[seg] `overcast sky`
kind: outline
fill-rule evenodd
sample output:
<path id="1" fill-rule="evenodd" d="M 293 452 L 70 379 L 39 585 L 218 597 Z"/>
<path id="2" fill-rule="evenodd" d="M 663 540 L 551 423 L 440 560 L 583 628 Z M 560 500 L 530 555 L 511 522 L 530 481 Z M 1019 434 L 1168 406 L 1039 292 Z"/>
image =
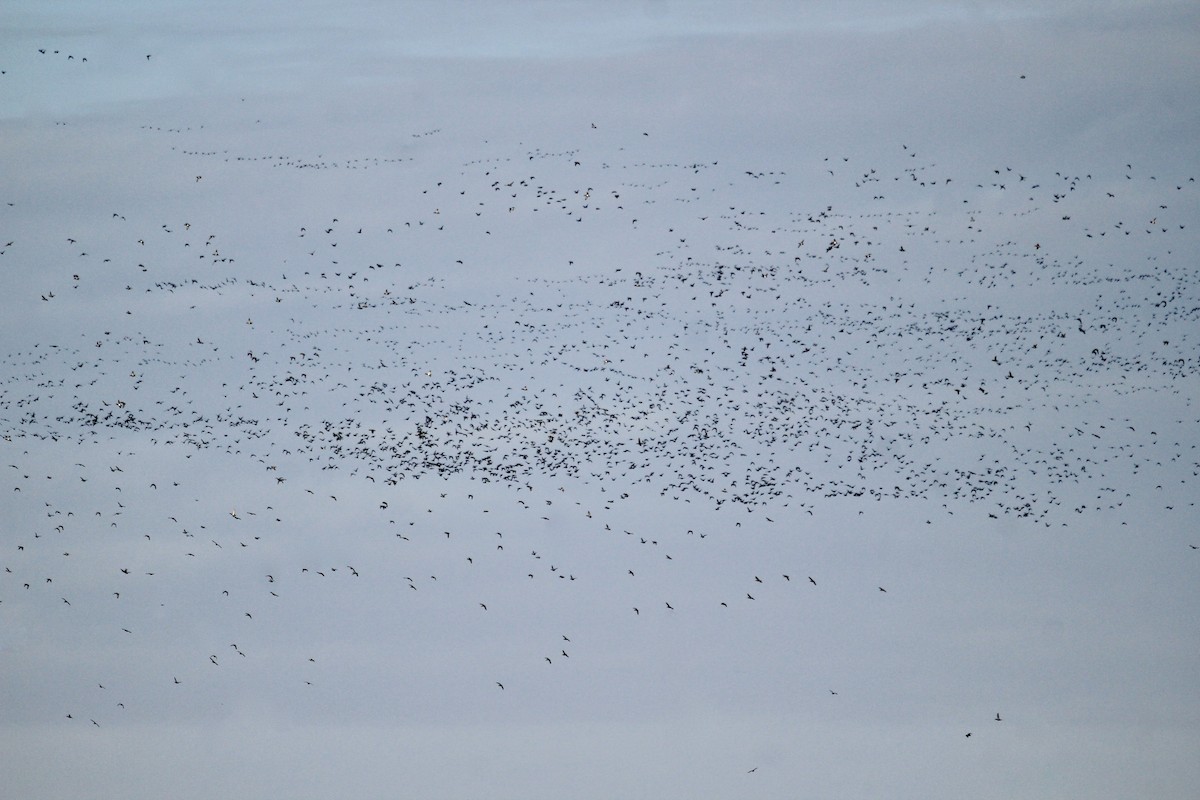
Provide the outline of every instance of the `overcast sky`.
<path id="1" fill-rule="evenodd" d="M 1164 2 L 630 3 L 535 2 L 14 4 L 0 37 L 0 699 L 1 795 L 34 798 L 269 798 L 1190 797 L 1200 782 L 1198 453 L 1200 16 L 1193 4 Z"/>

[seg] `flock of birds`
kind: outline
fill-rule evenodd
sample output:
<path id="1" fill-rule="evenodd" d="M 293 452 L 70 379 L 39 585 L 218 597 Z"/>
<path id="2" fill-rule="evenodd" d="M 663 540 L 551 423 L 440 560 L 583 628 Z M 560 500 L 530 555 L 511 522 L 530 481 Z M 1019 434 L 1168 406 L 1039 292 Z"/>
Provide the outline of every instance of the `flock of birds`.
<path id="1" fill-rule="evenodd" d="M 323 600 L 352 604 L 381 596 L 441 620 L 438 602 L 496 617 L 519 596 L 566 604 L 575 583 L 619 587 L 625 626 L 651 616 L 707 614 L 826 588 L 818 564 L 765 563 L 710 596 L 660 579 L 676 564 L 705 559 L 705 547 L 853 503 L 913 504 L 984 529 L 1003 520 L 1054 528 L 1096 514 L 1135 522 L 1142 499 L 1166 515 L 1194 507 L 1200 278 L 1193 264 L 1198 189 L 1193 175 L 1154 175 L 1130 163 L 1064 167 L 1058 172 L 1000 163 L 963 174 L 904 142 L 870 162 L 849 154 L 764 171 L 714 158 L 659 159 L 646 132 L 611 133 L 589 120 L 569 149 L 499 146 L 454 166 L 421 163 L 420 141 L 442 130 L 413 134 L 414 150 L 364 158 L 235 152 L 211 126 L 142 126 L 130 134 L 186 171 L 181 190 L 261 180 L 278 166 L 299 169 L 295 182 L 359 169 L 405 177 L 392 204 L 263 221 L 253 236 L 225 221 L 123 208 L 62 220 L 56 237 L 32 242 L 11 226 L 18 200 L 0 209 L 2 293 L 64 333 L 3 354 L 0 383 L 4 519 L 0 611 L 117 635 L 111 646 L 140 659 L 163 647 L 162 687 L 184 687 L 283 647 L 267 629 Z M 119 659 L 96 665 L 96 687 L 63 687 L 70 704 L 46 714 L 101 729 L 162 689 L 120 682 Z M 556 620 L 533 632 L 490 684 L 510 695 L 541 663 L 560 670 L 587 658 L 589 636 Z M 318 520 L 328 526 L 329 547 L 352 553 L 334 565 L 289 548 L 289 529 Z M 297 685 L 320 683 L 322 653 L 291 651 L 271 663 Z M 192 611 L 178 599 L 203 579 L 208 622 L 189 628 Z M 472 571 L 487 571 L 507 592 L 469 598 Z M 655 503 L 677 510 L 678 524 L 639 525 Z M 38 264 L 40 286 L 17 297 L 12 288 Z M 612 560 L 579 557 L 577 538 Z M 888 589 L 867 577 L 860 590 L 886 596 Z"/>

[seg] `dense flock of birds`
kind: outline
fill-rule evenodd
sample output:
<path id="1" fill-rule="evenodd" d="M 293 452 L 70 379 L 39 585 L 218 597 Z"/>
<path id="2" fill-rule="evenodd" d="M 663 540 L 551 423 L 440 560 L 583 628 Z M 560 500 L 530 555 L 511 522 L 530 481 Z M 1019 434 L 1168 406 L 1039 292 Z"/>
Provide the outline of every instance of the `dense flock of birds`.
<path id="1" fill-rule="evenodd" d="M 1200 328 L 1200 275 L 1195 268 L 1197 185 L 1191 174 L 1150 174 L 1133 163 L 1070 165 L 1048 172 L 1011 163 L 951 171 L 911 142 L 869 159 L 851 154 L 761 169 L 705 154 L 663 159 L 647 133 L 584 120 L 568 149 L 489 144 L 455 165 L 422 163 L 421 141 L 445 135 L 439 128 L 413 134 L 411 149 L 368 157 L 236 152 L 215 126 L 136 125 L 130 136 L 189 174 L 180 191 L 254 184 L 279 168 L 297 170 L 294 184 L 384 172 L 398 184 L 393 199 L 292 218 L 266 212 L 253 237 L 202 216 L 116 208 L 89 219 L 63 216 L 57 236 L 32 242 L 11 224 L 20 202 L 0 208 L 2 293 L 65 332 L 3 355 L 0 383 L 4 518 L 0 610 L 114 637 L 92 687 L 63 687 L 64 704 L 47 716 L 99 728 L 120 722 L 126 707 L 284 648 L 269 630 L 288 608 L 299 626 L 310 603 L 408 604 L 406 613 L 433 615 L 451 583 L 468 595 L 473 569 L 512 581 L 502 598 L 470 597 L 472 611 L 493 616 L 516 595 L 560 603 L 576 582 L 613 587 L 634 625 L 652 615 L 721 614 L 731 606 L 825 589 L 819 563 L 768 562 L 714 594 L 656 588 L 665 570 L 784 518 L 797 526 L 830 505 L 870 501 L 958 515 L 978 530 L 1005 520 L 1051 528 L 1099 514 L 1135 521 L 1138 498 L 1167 515 L 1194 505 Z M 530 686 L 538 665 L 561 669 L 580 659 L 589 635 L 555 621 L 520 639 L 529 644 L 487 680 L 496 693 Z M 276 679 L 319 684 L 321 656 L 293 650 L 271 663 Z M 311 544 L 289 549 L 290 528 L 323 520 L 338 564 L 310 558 Z M 121 682 L 121 655 L 165 661 L 156 687 Z M 199 582 L 216 616 L 202 626 L 177 599 Z M 678 526 L 642 524 L 655 502 L 678 510 Z M 15 296 L 15 275 L 36 272 L 41 287 Z M 612 560 L 571 557 L 580 538 Z M 883 597 L 890 591 L 868 578 L 862 589 Z"/>

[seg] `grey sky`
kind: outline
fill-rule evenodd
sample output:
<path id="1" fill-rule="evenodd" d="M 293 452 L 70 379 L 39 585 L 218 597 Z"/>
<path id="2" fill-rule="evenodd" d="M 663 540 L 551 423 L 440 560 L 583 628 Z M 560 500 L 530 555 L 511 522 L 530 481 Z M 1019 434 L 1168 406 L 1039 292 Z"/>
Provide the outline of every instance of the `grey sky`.
<path id="1" fill-rule="evenodd" d="M 1200 780 L 1197 684 L 1197 270 L 1198 17 L 1191 3 L 375 3 L 201 4 L 18 4 L 0 32 L 0 470 L 0 705 L 1 795 L 17 797 L 908 797 L 1188 797 Z"/>

